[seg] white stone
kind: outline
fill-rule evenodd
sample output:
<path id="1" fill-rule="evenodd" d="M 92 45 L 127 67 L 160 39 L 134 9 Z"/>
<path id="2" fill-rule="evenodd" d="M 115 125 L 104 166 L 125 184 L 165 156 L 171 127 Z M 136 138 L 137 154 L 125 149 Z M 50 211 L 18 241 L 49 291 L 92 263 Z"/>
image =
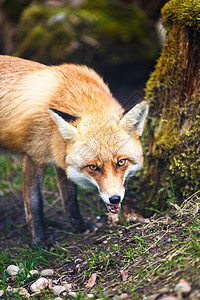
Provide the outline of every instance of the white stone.
<path id="1" fill-rule="evenodd" d="M 76 293 L 71 291 L 71 292 L 68 293 L 68 295 L 74 298 L 78 297 L 77 296 Z"/>
<path id="2" fill-rule="evenodd" d="M 128 294 L 126 293 L 124 293 L 120 295 L 120 299 L 124 300 L 128 298 Z"/>
<path id="3" fill-rule="evenodd" d="M 190 293 L 191 291 L 191 287 L 189 283 L 183 279 L 181 279 L 177 285 L 175 287 L 175 292 L 178 294 L 186 295 Z"/>
<path id="4" fill-rule="evenodd" d="M 4 291 L 2 290 L 0 290 L 0 298 L 4 293 Z"/>
<path id="5" fill-rule="evenodd" d="M 39 274 L 37 270 L 30 270 L 29 274 L 30 272 L 30 274 L 27 275 L 27 278 L 30 278 L 31 276 L 32 274 L 32 276 L 37 275 Z"/>
<path id="6" fill-rule="evenodd" d="M 159 292 L 161 294 L 167 294 L 169 292 L 169 288 L 168 287 L 164 287 L 160 289 Z"/>
<path id="7" fill-rule="evenodd" d="M 46 277 L 55 275 L 54 274 L 54 270 L 50 269 L 46 269 L 42 270 L 40 275 Z"/>
<path id="8" fill-rule="evenodd" d="M 8 266 L 6 270 L 8 274 L 9 275 L 13 276 L 17 275 L 20 271 L 19 267 L 15 265 L 12 265 Z"/>
<path id="9" fill-rule="evenodd" d="M 30 295 L 26 289 L 21 287 L 19 289 L 19 295 L 21 296 L 25 296 L 25 298 L 29 298 L 30 296 Z"/>
<path id="10" fill-rule="evenodd" d="M 45 278 L 42 277 L 40 278 L 34 283 L 30 286 L 30 290 L 33 292 L 38 292 L 42 290 L 48 286 L 48 280 Z"/>
<path id="11" fill-rule="evenodd" d="M 67 291 L 70 291 L 72 288 L 72 284 L 65 283 L 63 286 L 64 286 Z"/>
<path id="12" fill-rule="evenodd" d="M 63 292 L 65 291 L 65 287 L 60 285 L 52 287 L 52 290 L 55 295 L 59 295 Z"/>

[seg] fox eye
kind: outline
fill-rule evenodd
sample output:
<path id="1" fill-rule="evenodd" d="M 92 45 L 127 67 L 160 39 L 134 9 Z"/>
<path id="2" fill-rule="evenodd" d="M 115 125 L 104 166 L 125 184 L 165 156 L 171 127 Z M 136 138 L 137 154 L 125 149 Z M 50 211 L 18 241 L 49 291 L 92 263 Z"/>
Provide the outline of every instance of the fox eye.
<path id="1" fill-rule="evenodd" d="M 88 166 L 90 170 L 95 171 L 99 170 L 98 166 L 97 166 L 93 164 Z"/>
<path id="2" fill-rule="evenodd" d="M 120 160 L 119 160 L 117 165 L 120 167 L 125 165 L 127 160 L 126 159 L 122 159 Z"/>

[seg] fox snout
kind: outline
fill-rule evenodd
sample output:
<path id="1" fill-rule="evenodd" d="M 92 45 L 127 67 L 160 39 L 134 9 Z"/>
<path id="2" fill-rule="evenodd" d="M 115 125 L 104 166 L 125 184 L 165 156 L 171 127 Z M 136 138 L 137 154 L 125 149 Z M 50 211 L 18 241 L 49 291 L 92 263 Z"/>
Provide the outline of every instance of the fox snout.
<path id="1" fill-rule="evenodd" d="M 110 196 L 109 200 L 111 204 L 117 204 L 121 201 L 121 197 L 116 195 L 115 195 L 111 197 Z"/>
<path id="2" fill-rule="evenodd" d="M 106 204 L 108 211 L 115 214 L 119 212 L 121 208 L 121 197 L 116 195 L 115 195 L 111 197 L 110 196 L 109 200 L 111 204 Z"/>
<path id="3" fill-rule="evenodd" d="M 120 196 L 116 195 L 113 196 L 109 198 L 110 204 L 106 203 L 105 203 L 108 210 L 110 212 L 114 214 L 118 213 L 120 211 L 121 207 L 121 200 L 122 200 Z"/>
<path id="4" fill-rule="evenodd" d="M 105 192 L 104 194 L 100 192 L 100 195 L 106 206 L 108 211 L 115 214 L 120 212 L 121 207 L 121 203 L 124 197 L 125 192 L 125 188 L 123 187 L 121 191 L 121 193 L 118 189 L 117 193 L 113 193 L 112 196 L 108 196 Z"/>

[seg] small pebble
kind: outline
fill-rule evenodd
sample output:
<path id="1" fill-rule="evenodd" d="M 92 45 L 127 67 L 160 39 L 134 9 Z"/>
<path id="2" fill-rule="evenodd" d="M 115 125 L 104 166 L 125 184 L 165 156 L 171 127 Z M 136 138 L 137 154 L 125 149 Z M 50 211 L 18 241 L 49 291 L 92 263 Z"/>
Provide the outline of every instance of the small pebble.
<path id="1" fill-rule="evenodd" d="M 30 286 L 30 290 L 33 292 L 38 292 L 42 290 L 48 286 L 48 280 L 45 278 L 42 277 L 40 278 Z"/>
<path id="2" fill-rule="evenodd" d="M 128 294 L 126 293 L 124 293 L 120 295 L 120 300 L 124 300 L 128 298 Z"/>
<path id="3" fill-rule="evenodd" d="M 74 298 L 78 297 L 77 296 L 75 292 L 69 292 L 68 295 Z"/>
<path id="4" fill-rule="evenodd" d="M 19 295 L 22 296 L 26 296 L 24 297 L 28 299 L 30 296 L 30 295 L 26 289 L 22 287 L 20 287 L 19 290 Z"/>
<path id="5" fill-rule="evenodd" d="M 57 297 L 53 300 L 62 300 L 62 298 L 58 297 Z"/>
<path id="6" fill-rule="evenodd" d="M 92 294 L 87 294 L 87 297 L 90 298 L 94 298 L 94 295 Z"/>
<path id="7" fill-rule="evenodd" d="M 175 291 L 177 294 L 186 295 L 190 293 L 191 291 L 191 287 L 189 283 L 183 279 L 180 279 L 179 283 L 175 286 Z"/>
<path id="8" fill-rule="evenodd" d="M 59 295 L 63 292 L 65 291 L 65 287 L 60 285 L 52 287 L 52 290 L 55 295 Z"/>
<path id="9" fill-rule="evenodd" d="M 0 298 L 4 293 L 4 291 L 2 290 L 0 290 Z"/>
<path id="10" fill-rule="evenodd" d="M 164 287 L 158 291 L 160 292 L 158 293 L 163 294 L 167 294 L 169 291 L 170 290 L 166 287 Z"/>
<path id="11" fill-rule="evenodd" d="M 52 276 L 53 276 L 54 272 L 54 270 L 50 269 L 45 269 L 43 270 L 42 270 L 40 275 L 45 277 Z"/>
<path id="12" fill-rule="evenodd" d="M 63 286 L 64 286 L 67 291 L 70 291 L 72 288 L 72 284 L 65 283 Z"/>
<path id="13" fill-rule="evenodd" d="M 15 265 L 12 265 L 8 266 L 6 270 L 8 274 L 9 275 L 13 276 L 17 275 L 20 271 L 19 267 Z"/>
<path id="14" fill-rule="evenodd" d="M 31 276 L 38 275 L 39 274 L 37 270 L 30 270 L 29 275 L 28 273 L 27 278 L 30 278 Z"/>

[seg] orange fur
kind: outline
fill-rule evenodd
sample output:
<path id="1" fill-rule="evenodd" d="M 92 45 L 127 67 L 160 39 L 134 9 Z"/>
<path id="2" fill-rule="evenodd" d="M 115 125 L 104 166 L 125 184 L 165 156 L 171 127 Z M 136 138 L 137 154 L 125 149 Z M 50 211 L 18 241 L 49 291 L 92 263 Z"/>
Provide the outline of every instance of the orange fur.
<path id="1" fill-rule="evenodd" d="M 121 106 L 112 96 L 108 88 L 100 77 L 93 71 L 84 66 L 80 66 L 64 64 L 60 66 L 45 66 L 41 64 L 17 58 L 5 56 L 0 56 L 0 92 L 1 96 L 0 103 L 0 144 L 5 147 L 15 152 L 21 153 L 25 152 L 31 156 L 33 160 L 39 164 L 47 164 L 52 160 L 64 169 L 65 144 L 59 133 L 56 125 L 52 120 L 48 112 L 48 108 L 56 108 L 69 114 L 84 118 L 93 118 L 94 113 L 96 121 L 102 122 L 115 112 L 121 110 Z"/>

